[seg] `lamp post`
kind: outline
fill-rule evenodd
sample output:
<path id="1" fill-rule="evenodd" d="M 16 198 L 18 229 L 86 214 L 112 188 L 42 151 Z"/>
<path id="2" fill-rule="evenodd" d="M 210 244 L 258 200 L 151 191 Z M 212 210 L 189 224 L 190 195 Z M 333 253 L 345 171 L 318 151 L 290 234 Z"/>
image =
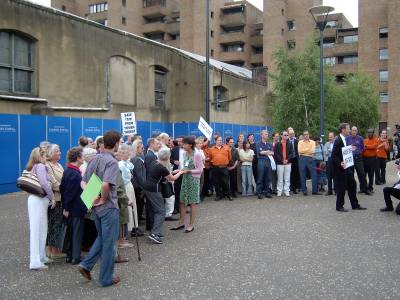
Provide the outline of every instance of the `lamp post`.
<path id="1" fill-rule="evenodd" d="M 316 25 L 320 32 L 320 136 L 322 140 L 324 136 L 324 81 L 323 58 L 323 33 L 327 23 L 327 17 L 330 12 L 334 11 L 334 8 L 329 6 L 316 6 L 309 9 L 309 11 L 313 17 L 314 21 L 315 21 Z"/>
<path id="2" fill-rule="evenodd" d="M 206 84 L 205 103 L 205 117 L 206 121 L 210 124 L 210 88 L 209 67 L 210 56 L 209 45 L 210 33 L 209 26 L 210 28 L 209 13 L 209 0 L 206 0 L 206 68 L 205 72 L 206 80 L 205 79 Z"/>

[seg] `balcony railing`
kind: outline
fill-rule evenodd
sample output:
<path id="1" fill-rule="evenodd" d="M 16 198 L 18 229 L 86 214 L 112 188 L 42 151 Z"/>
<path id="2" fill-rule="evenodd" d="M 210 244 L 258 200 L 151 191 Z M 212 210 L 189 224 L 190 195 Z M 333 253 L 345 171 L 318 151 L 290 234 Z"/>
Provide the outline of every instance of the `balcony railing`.
<path id="1" fill-rule="evenodd" d="M 161 6 L 165 7 L 166 5 L 166 0 L 143 0 L 143 6 L 144 8 L 148 7 L 157 6 Z"/>

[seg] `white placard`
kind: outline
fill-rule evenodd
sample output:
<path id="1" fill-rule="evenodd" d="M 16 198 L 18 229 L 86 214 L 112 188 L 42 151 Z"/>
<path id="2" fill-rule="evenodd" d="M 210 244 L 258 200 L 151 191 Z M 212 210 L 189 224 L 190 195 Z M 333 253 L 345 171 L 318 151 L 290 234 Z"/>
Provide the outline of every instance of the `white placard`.
<path id="1" fill-rule="evenodd" d="M 352 147 L 351 145 L 349 146 L 342 147 L 342 150 L 343 160 L 345 163 L 345 169 L 349 168 L 350 167 L 354 166 L 354 162 L 353 155 Z"/>
<path id="2" fill-rule="evenodd" d="M 127 135 L 136 134 L 137 132 L 137 128 L 135 114 L 134 112 L 126 112 L 121 114 L 122 127 L 123 135 Z"/>
<path id="3" fill-rule="evenodd" d="M 198 128 L 205 136 L 210 141 L 212 136 L 213 130 L 207 122 L 201 116 L 198 124 Z"/>

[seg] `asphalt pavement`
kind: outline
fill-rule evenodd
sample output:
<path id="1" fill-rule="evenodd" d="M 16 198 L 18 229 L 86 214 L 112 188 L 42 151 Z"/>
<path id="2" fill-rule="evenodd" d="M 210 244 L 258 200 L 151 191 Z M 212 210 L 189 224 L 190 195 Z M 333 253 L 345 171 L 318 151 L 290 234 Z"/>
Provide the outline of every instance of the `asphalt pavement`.
<path id="1" fill-rule="evenodd" d="M 130 263 L 116 265 L 116 273 L 122 280 L 119 285 L 106 288 L 99 287 L 95 280 L 88 282 L 78 273 L 76 267 L 60 262 L 51 264 L 46 271 L 29 271 L 29 235 L 26 194 L 22 193 L 9 194 L 0 197 L 0 299 L 315 299 L 400 299 L 400 238 L 399 233 L 400 217 L 393 213 L 383 213 L 378 210 L 384 206 L 382 186 L 377 186 L 373 196 L 358 194 L 360 205 L 367 207 L 368 211 L 353 211 L 341 213 L 335 211 L 335 196 L 293 196 L 259 200 L 254 197 L 237 199 L 231 202 L 226 200 L 217 202 L 210 198 L 198 206 L 198 218 L 193 233 L 176 232 L 167 230 L 176 223 L 166 221 L 164 245 L 152 245 L 145 237 L 139 238 L 143 261 L 137 262 L 136 248 L 123 249 L 122 253 L 130 258 Z M 388 167 L 388 185 L 392 185 L 397 178 L 392 162 Z M 98 269 L 96 265 L 93 274 L 97 280 Z M 347 196 L 345 207 L 350 208 Z"/>

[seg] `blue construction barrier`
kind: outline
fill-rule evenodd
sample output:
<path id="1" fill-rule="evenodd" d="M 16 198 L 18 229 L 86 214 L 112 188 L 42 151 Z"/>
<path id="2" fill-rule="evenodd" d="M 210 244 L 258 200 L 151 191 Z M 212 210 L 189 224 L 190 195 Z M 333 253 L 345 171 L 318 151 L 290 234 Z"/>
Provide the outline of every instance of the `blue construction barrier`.
<path id="1" fill-rule="evenodd" d="M 79 137 L 83 135 L 90 137 L 94 139 L 109 130 L 121 131 L 121 120 L 83 118 L 50 116 L 0 114 L 0 152 L 2 171 L 0 174 L 0 194 L 3 194 L 18 191 L 16 184 L 17 179 L 24 169 L 32 149 L 38 146 L 40 142 L 45 140 L 59 145 L 62 153 L 60 163 L 65 166 L 67 150 L 70 148 L 77 145 Z M 197 137 L 203 135 L 197 128 L 198 123 L 192 122 L 167 123 L 161 122 L 137 121 L 137 128 L 143 139 L 145 141 L 153 135 L 165 132 L 172 136 L 179 136 L 194 135 Z M 272 131 L 272 127 L 266 127 L 238 124 L 216 123 L 211 123 L 214 132 L 221 134 L 224 140 L 228 137 L 232 137 L 236 140 L 239 134 L 242 133 L 246 136 L 249 133 L 254 133 L 257 141 L 259 138 L 259 133 L 263 128 Z"/>

